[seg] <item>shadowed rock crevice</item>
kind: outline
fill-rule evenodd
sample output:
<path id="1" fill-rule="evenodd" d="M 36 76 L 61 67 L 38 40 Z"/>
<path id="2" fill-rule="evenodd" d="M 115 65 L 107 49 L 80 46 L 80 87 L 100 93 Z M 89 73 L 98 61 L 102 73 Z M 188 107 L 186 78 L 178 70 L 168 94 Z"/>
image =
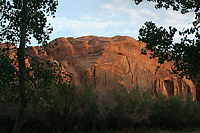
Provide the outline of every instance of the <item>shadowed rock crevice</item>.
<path id="1" fill-rule="evenodd" d="M 133 86 L 133 78 L 134 78 L 131 67 L 129 60 L 127 56 L 124 57 L 126 57 L 129 68 L 131 75 L 131 82 Z"/>
<path id="2" fill-rule="evenodd" d="M 169 96 L 173 96 L 174 94 L 174 82 L 169 80 L 165 80 L 164 83 L 165 88 L 167 92 L 168 97 Z"/>
<path id="3" fill-rule="evenodd" d="M 95 88 L 96 86 L 96 76 L 95 67 L 94 65 L 93 73 L 94 85 Z"/>

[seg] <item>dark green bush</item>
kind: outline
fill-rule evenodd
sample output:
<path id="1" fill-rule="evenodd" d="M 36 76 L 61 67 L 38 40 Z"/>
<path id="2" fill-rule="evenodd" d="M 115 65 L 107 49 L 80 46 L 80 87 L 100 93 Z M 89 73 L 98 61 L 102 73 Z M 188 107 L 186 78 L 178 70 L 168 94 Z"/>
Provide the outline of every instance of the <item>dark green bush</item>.
<path id="1" fill-rule="evenodd" d="M 197 102 L 192 100 L 189 95 L 186 99 L 179 96 L 174 96 L 168 98 L 160 94 L 156 95 L 150 89 L 142 93 L 139 89 L 133 89 L 129 91 L 126 88 L 106 90 L 95 90 L 89 87 L 77 88 L 72 86 L 60 85 L 47 91 L 46 95 L 37 95 L 33 97 L 37 100 L 28 103 L 28 110 L 24 127 L 24 132 L 59 132 L 78 131 L 101 130 L 142 130 L 152 128 L 160 129 L 175 130 L 197 128 L 200 124 L 200 104 Z M 12 127 L 13 126 L 16 114 L 16 108 L 12 104 L 4 105 L 1 102 L 0 115 L 1 122 L 0 126 L 1 132 L 9 132 Z"/>

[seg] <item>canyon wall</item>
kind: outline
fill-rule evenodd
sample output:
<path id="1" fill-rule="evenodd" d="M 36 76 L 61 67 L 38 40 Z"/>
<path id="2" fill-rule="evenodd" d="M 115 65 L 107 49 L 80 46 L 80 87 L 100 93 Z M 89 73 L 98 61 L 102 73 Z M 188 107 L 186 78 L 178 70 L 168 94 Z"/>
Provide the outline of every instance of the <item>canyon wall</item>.
<path id="1" fill-rule="evenodd" d="M 107 89 L 124 87 L 128 89 L 128 90 L 132 89 L 137 88 L 142 91 L 148 89 L 153 89 L 156 93 L 160 92 L 167 96 L 181 94 L 185 96 L 189 93 L 192 94 L 193 98 L 196 99 L 196 88 L 192 81 L 185 78 L 181 79 L 172 73 L 171 68 L 171 63 L 167 62 L 163 64 L 158 64 L 156 59 L 149 59 L 150 54 L 145 55 L 141 55 L 141 49 L 145 47 L 145 43 L 137 41 L 133 38 L 125 36 L 117 36 L 110 38 L 105 37 L 87 36 L 84 37 L 74 38 L 59 38 L 51 42 L 51 44 L 59 44 L 51 48 L 47 48 L 47 55 L 52 57 L 59 62 L 61 62 L 65 69 L 73 74 L 73 83 L 77 86 L 90 86 L 97 89 Z"/>
<path id="2" fill-rule="evenodd" d="M 145 47 L 145 43 L 138 41 L 133 38 L 125 36 L 106 37 L 86 36 L 85 37 L 73 38 L 74 37 L 64 38 L 65 37 L 58 38 L 49 43 L 52 45 L 57 44 L 51 48 L 47 48 L 45 52 L 42 48 L 37 46 L 35 47 L 31 46 L 26 49 L 26 54 L 39 57 L 41 59 L 47 59 L 51 61 L 51 62 L 62 63 L 62 67 L 64 68 L 63 72 L 68 73 L 72 73 L 72 83 L 76 86 L 90 86 L 95 89 L 108 89 L 125 87 L 129 90 L 137 88 L 140 92 L 147 89 L 152 89 L 156 93 L 160 92 L 168 97 L 173 95 L 177 95 L 181 94 L 186 97 L 188 93 L 192 95 L 194 100 L 196 97 L 196 88 L 193 82 L 185 78 L 181 79 L 171 71 L 171 63 L 167 62 L 163 64 L 158 64 L 156 59 L 150 59 L 150 54 L 148 51 L 146 56 L 141 54 L 141 49 Z M 31 63 L 31 59 L 28 55 L 26 61 L 29 67 Z M 1 44 L 1 48 L 5 45 Z"/>

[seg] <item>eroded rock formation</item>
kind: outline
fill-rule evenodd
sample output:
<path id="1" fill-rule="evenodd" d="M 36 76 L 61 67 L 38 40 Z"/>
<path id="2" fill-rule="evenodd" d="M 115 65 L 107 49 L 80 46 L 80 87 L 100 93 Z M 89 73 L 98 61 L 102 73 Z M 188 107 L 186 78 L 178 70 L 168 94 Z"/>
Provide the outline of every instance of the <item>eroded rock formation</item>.
<path id="1" fill-rule="evenodd" d="M 125 36 L 117 36 L 110 38 L 105 37 L 87 36 L 84 37 L 74 38 L 58 38 L 49 43 L 52 44 L 58 44 L 53 47 L 49 48 L 45 51 L 40 47 L 28 47 L 26 53 L 32 56 L 36 56 L 42 59 L 47 59 L 53 62 L 62 63 L 66 73 L 72 73 L 72 83 L 77 86 L 90 86 L 96 89 L 108 89 L 124 87 L 128 89 L 128 90 L 137 88 L 142 91 L 148 89 L 153 89 L 156 93 L 160 92 L 167 96 L 182 94 L 185 96 L 189 93 L 196 99 L 196 88 L 192 81 L 185 78 L 181 79 L 172 73 L 171 68 L 171 64 L 167 62 L 161 65 L 157 63 L 157 59 L 149 59 L 150 54 L 145 55 L 141 55 L 141 49 L 145 47 L 145 43 L 137 41 L 133 38 Z M 31 60 L 28 56 L 28 60 L 31 64 Z"/>
<path id="2" fill-rule="evenodd" d="M 52 57 L 56 60 L 62 63 L 66 70 L 73 74 L 73 83 L 78 86 L 82 85 L 86 85 L 98 89 L 104 89 L 119 88 L 123 86 L 128 89 L 138 88 L 139 90 L 154 89 L 155 93 L 160 92 L 167 96 L 176 95 L 181 93 L 185 96 L 190 92 L 196 100 L 196 88 L 192 81 L 184 78 L 182 80 L 172 73 L 171 68 L 171 64 L 167 62 L 161 65 L 157 63 L 157 59 L 149 59 L 149 52 L 146 57 L 146 55 L 141 55 L 141 49 L 145 47 L 145 44 L 134 39 L 130 37 L 124 36 L 116 36 L 111 38 L 91 36 L 85 36 L 87 37 L 71 38 L 59 38 L 51 42 L 51 44 L 57 43 L 58 45 L 53 48 L 49 48 L 47 51 L 47 55 Z"/>

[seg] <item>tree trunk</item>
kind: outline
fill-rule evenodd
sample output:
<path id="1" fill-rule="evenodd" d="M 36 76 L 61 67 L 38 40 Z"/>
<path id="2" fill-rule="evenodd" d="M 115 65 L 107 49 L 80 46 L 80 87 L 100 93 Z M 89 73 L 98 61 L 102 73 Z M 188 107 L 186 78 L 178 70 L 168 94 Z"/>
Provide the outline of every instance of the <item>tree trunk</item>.
<path id="1" fill-rule="evenodd" d="M 26 22 L 27 12 L 27 0 L 23 0 L 22 15 L 22 25 L 20 27 L 21 34 L 20 37 L 20 44 L 19 48 L 17 52 L 18 56 L 19 67 L 18 84 L 19 102 L 19 107 L 17 116 L 15 124 L 13 129 L 13 133 L 21 133 L 24 121 L 24 116 L 26 113 L 26 106 L 27 106 L 25 90 L 26 89 L 25 80 L 25 74 L 26 70 L 25 61 L 24 55 L 25 57 L 25 53 L 26 35 L 26 30 L 27 26 Z"/>

